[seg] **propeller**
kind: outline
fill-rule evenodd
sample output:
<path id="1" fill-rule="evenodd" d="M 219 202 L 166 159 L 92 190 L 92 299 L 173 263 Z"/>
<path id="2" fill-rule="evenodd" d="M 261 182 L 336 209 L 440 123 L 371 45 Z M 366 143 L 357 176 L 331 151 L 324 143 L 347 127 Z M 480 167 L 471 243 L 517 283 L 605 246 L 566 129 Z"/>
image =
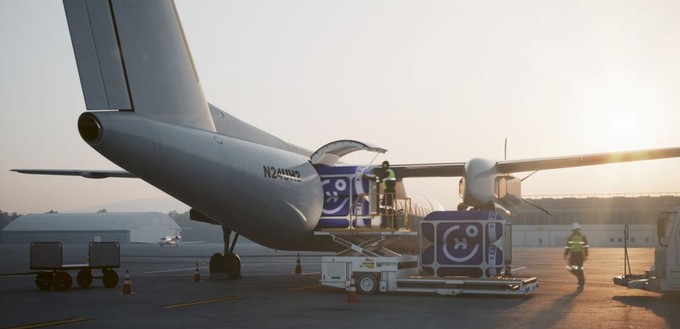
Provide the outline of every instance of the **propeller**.
<path id="1" fill-rule="evenodd" d="M 542 207 L 532 202 L 527 199 L 522 198 L 521 200 L 538 209 L 545 213 L 547 215 L 551 217 L 552 217 L 552 215 L 549 211 Z"/>
<path id="2" fill-rule="evenodd" d="M 504 160 L 507 160 L 507 145 L 508 141 L 507 137 L 505 137 L 504 148 Z"/>
<path id="3" fill-rule="evenodd" d="M 524 198 L 520 198 L 520 200 L 538 209 L 547 215 L 551 217 L 552 217 L 552 214 L 546 209 L 540 206 L 535 203 L 528 200 Z M 507 160 L 507 137 L 505 138 L 504 151 L 504 160 L 508 161 Z M 538 170 L 536 170 L 531 173 L 520 180 L 522 182 L 538 172 Z"/>
<path id="4" fill-rule="evenodd" d="M 539 171 L 537 170 L 535 170 L 535 171 L 521 179 L 522 182 L 527 179 Z"/>

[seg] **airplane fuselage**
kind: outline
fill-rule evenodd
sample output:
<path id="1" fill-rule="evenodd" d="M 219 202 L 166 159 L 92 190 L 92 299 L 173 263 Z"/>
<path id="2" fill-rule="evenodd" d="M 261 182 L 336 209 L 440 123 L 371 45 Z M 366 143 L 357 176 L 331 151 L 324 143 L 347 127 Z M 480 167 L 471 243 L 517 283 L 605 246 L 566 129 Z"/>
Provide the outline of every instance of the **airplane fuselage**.
<path id="1" fill-rule="evenodd" d="M 312 233 L 318 222 L 322 211 L 323 195 L 319 176 L 307 157 L 300 154 L 226 136 L 213 132 L 155 121 L 133 112 L 86 112 L 79 118 L 79 126 L 83 139 L 99 152 L 115 163 L 221 224 L 234 230 L 254 241 L 272 248 L 301 250 L 310 249 L 310 240 L 314 240 Z"/>

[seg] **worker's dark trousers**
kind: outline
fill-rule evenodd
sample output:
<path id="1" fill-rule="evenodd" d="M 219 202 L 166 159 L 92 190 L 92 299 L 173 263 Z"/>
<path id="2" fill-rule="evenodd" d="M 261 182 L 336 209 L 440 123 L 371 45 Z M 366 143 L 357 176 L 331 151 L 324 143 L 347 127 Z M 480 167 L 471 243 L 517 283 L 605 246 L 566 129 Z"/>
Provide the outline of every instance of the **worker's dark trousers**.
<path id="1" fill-rule="evenodd" d="M 577 277 L 579 286 L 583 287 L 585 283 L 585 279 L 583 269 L 583 264 L 584 262 L 583 257 L 583 253 L 579 252 L 571 252 L 569 257 L 570 265 L 572 269 L 569 271 Z"/>
<path id="2" fill-rule="evenodd" d="M 383 221 L 381 225 L 382 228 L 396 228 L 396 222 L 394 206 L 394 200 L 396 192 L 392 189 L 386 189 L 385 194 L 383 197 L 382 204 L 385 208 L 382 208 L 381 214 L 383 214 Z"/>

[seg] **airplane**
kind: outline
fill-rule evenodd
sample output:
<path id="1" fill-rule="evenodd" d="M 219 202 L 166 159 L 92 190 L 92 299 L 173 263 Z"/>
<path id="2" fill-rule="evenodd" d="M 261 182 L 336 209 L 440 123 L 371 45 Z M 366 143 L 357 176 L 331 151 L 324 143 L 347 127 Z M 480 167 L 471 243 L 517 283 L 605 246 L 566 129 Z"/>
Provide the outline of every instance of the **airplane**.
<path id="1" fill-rule="evenodd" d="M 175 5 L 172 0 L 128 2 L 121 0 L 99 1 L 63 0 L 87 111 L 77 119 L 78 132 L 87 144 L 124 170 L 112 171 L 104 170 L 12 169 L 19 173 L 79 176 L 96 179 L 113 177 L 141 179 L 190 206 L 191 219 L 221 225 L 224 238 L 224 253 L 214 253 L 210 262 L 211 272 L 226 272 L 232 280 L 241 277 L 241 261 L 235 250 L 236 240 L 242 235 L 259 244 L 279 250 L 337 250 L 338 246 L 327 236 L 314 235 L 315 231 L 325 228 L 353 228 L 362 218 L 365 225 L 378 200 L 364 201 L 377 186 L 374 173 L 378 166 L 344 164 L 339 160 L 346 155 L 360 150 L 383 153 L 386 149 L 356 140 L 341 140 L 328 143 L 314 152 L 286 142 L 223 111 L 205 99 L 198 73 L 191 55 Z M 459 184 L 464 209 L 488 209 L 511 214 L 521 201 L 521 180 L 515 173 L 633 161 L 680 157 L 680 147 L 671 148 L 533 159 L 499 161 L 477 158 L 464 162 L 391 165 L 398 179 L 398 194 L 405 194 L 404 179 L 423 177 L 462 177 Z M 417 230 L 417 221 L 430 211 L 442 209 L 435 201 L 425 199 L 404 211 L 413 216 L 410 226 Z"/>
<path id="2" fill-rule="evenodd" d="M 162 247 L 166 245 L 174 245 L 179 248 L 181 244 L 191 244 L 202 243 L 205 241 L 183 241 L 181 236 L 178 231 L 178 233 L 174 235 L 166 236 L 162 237 L 159 242 L 157 242 L 160 247 Z"/>
<path id="3" fill-rule="evenodd" d="M 180 246 L 180 244 L 181 236 L 177 235 L 173 236 L 168 236 L 162 237 L 158 243 L 162 248 L 165 245 L 174 245 L 178 247 Z"/>
<path id="4" fill-rule="evenodd" d="M 156 244 L 162 247 L 168 245 L 173 245 L 179 248 L 181 244 L 192 244 L 203 243 L 206 241 L 184 241 L 181 235 L 182 229 L 177 226 L 176 233 L 170 235 L 166 235 L 162 237 L 157 241 L 142 241 L 136 243 L 147 244 Z"/>

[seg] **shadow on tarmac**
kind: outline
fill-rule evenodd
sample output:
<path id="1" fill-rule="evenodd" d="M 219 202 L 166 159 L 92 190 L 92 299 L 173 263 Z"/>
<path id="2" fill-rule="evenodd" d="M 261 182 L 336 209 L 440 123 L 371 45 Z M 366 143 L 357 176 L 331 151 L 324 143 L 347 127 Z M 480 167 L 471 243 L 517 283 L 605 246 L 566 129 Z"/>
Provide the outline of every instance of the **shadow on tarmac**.
<path id="1" fill-rule="evenodd" d="M 670 328 L 680 328 L 680 293 L 668 293 L 663 295 L 653 296 L 614 296 L 613 299 L 624 304 L 634 307 L 646 308 L 651 311 L 656 315 L 664 319 Z"/>

